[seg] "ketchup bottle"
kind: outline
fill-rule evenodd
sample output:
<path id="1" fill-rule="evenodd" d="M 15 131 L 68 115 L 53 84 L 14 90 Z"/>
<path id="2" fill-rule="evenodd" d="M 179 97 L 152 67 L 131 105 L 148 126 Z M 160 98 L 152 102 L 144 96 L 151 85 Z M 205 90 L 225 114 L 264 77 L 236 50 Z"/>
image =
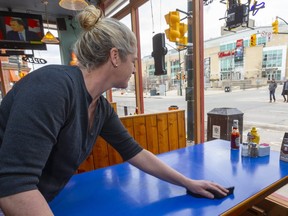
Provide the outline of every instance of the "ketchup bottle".
<path id="1" fill-rule="evenodd" d="M 238 120 L 233 120 L 233 123 L 231 135 L 231 149 L 239 149 L 240 143 L 240 134 L 238 126 Z"/>

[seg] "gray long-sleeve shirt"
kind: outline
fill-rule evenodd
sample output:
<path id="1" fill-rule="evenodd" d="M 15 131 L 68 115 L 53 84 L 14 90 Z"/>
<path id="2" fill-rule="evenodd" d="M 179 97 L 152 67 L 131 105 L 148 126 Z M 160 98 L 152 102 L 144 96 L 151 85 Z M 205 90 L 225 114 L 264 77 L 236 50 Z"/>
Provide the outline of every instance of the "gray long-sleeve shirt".
<path id="1" fill-rule="evenodd" d="M 268 86 L 269 90 L 270 91 L 275 91 L 277 87 L 277 84 L 274 80 L 272 83 L 272 80 L 269 84 L 269 88 Z"/>
<path id="2" fill-rule="evenodd" d="M 47 201 L 51 201 L 65 185 L 78 167 L 87 157 L 90 153 L 97 137 L 100 135 L 107 141 L 120 153 L 124 160 L 130 159 L 143 150 L 129 134 L 108 102 L 103 96 L 99 98 L 95 113 L 93 126 L 89 129 L 88 124 L 88 107 L 92 100 L 86 89 L 81 71 L 77 67 L 53 65 L 38 69 L 19 81 L 15 85 L 3 99 L 0 108 L 0 197 L 6 196 L 35 189 L 39 189 Z"/>

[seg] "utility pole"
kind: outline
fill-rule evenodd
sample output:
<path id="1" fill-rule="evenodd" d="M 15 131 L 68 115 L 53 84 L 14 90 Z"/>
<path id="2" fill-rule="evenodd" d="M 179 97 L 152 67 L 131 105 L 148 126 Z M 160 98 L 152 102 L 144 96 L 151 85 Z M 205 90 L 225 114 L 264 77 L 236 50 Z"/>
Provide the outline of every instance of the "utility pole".
<path id="1" fill-rule="evenodd" d="M 192 42 L 193 44 L 192 37 L 193 25 L 192 20 L 193 22 L 192 11 L 192 0 L 188 0 L 187 8 L 188 10 L 188 42 L 186 58 L 187 78 L 186 96 L 187 106 L 187 140 L 190 141 L 194 141 L 194 109 L 193 111 L 194 105 L 194 87 L 193 82 L 194 78 L 193 63 L 192 59 L 193 57 L 193 49 Z"/>
<path id="2" fill-rule="evenodd" d="M 180 49 L 178 49 L 179 59 L 179 68 L 180 78 L 179 91 L 181 97 L 182 95 L 182 75 L 181 62 Z"/>

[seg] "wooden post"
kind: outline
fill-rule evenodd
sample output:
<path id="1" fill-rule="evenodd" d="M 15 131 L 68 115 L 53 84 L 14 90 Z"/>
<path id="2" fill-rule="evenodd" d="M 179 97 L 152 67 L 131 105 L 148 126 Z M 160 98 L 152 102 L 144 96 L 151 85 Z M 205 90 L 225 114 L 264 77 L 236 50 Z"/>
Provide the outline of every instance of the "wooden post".
<path id="1" fill-rule="evenodd" d="M 203 1 L 196 1 L 194 0 L 193 3 L 193 59 L 194 65 L 193 63 L 194 71 L 194 96 L 195 102 L 194 111 L 195 125 L 194 130 L 195 136 L 194 143 L 204 143 L 204 133 L 205 129 L 204 124 L 204 70 L 204 46 L 203 23 Z"/>

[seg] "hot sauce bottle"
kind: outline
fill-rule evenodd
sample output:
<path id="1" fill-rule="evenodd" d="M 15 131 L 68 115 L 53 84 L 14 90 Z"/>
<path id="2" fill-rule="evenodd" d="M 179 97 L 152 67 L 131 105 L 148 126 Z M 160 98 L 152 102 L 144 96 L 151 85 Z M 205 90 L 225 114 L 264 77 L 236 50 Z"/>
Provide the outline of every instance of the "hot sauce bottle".
<path id="1" fill-rule="evenodd" d="M 233 120 L 232 130 L 231 135 L 231 149 L 239 149 L 240 143 L 240 134 L 238 126 L 238 120 Z"/>

